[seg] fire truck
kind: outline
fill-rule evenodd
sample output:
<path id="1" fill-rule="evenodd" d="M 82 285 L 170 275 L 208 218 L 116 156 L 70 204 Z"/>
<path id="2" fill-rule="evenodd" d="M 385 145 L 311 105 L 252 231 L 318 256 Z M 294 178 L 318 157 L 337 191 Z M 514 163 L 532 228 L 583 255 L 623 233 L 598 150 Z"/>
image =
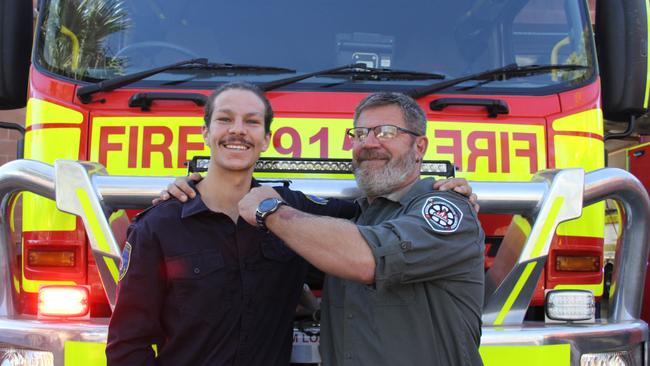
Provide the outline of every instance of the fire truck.
<path id="1" fill-rule="evenodd" d="M 648 325 L 640 319 L 649 236 L 647 227 L 631 223 L 650 218 L 649 197 L 637 179 L 624 171 L 605 168 L 605 140 L 629 133 L 648 107 L 648 1 L 636 0 L 600 1 L 557 0 L 359 1 L 308 2 L 291 0 L 234 2 L 197 0 L 190 3 L 167 0 L 39 0 L 34 13 L 30 2 L 0 0 L 0 107 L 27 109 L 20 159 L 0 167 L 2 213 L 0 251 L 0 363 L 52 365 L 103 365 L 107 325 L 115 299 L 121 246 L 128 218 L 148 204 L 171 179 L 201 165 L 201 156 L 209 155 L 201 137 L 202 109 L 211 90 L 226 82 L 244 80 L 257 84 L 267 93 L 275 112 L 271 146 L 258 163 L 256 177 L 290 180 L 293 188 L 324 197 L 352 198 L 358 194 L 349 170 L 351 143 L 344 132 L 351 126 L 354 107 L 368 92 L 399 91 L 415 97 L 428 115 L 428 173 L 453 174 L 471 181 L 482 206 L 480 218 L 486 234 L 486 296 L 481 354 L 486 365 L 538 365 L 648 364 Z M 609 287 L 603 273 L 604 199 L 619 200 L 626 220 Z M 318 324 L 298 322 L 294 336 L 294 363 L 318 364 Z M 623 134 L 604 130 L 604 120 L 613 122 Z"/>

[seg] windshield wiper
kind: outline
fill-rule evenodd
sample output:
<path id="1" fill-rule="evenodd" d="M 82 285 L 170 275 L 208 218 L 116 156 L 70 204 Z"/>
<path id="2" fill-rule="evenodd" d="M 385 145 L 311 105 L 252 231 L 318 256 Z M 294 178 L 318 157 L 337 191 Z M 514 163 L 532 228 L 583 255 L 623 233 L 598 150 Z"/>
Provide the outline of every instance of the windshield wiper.
<path id="1" fill-rule="evenodd" d="M 351 75 L 356 78 L 362 78 L 368 80 L 392 80 L 399 79 L 412 80 L 445 79 L 444 75 L 439 74 L 405 70 L 397 70 L 386 68 L 371 68 L 362 63 L 352 64 L 344 65 L 334 68 L 317 71 L 300 75 L 293 77 L 281 79 L 261 84 L 258 86 L 264 91 L 269 91 L 313 77 L 331 75 Z"/>
<path id="2" fill-rule="evenodd" d="M 358 64 L 350 64 L 337 67 L 299 75 L 292 77 L 279 79 L 277 80 L 264 83 L 258 85 L 260 89 L 266 92 L 287 85 L 307 79 L 312 77 L 330 74 L 339 71 L 349 69 L 365 68 L 365 64 L 360 63 Z"/>
<path id="3" fill-rule="evenodd" d="M 196 69 L 230 73 L 234 74 L 253 73 L 295 73 L 296 70 L 288 68 L 262 65 L 240 64 L 224 63 L 209 63 L 205 64 L 192 64 L 179 67 L 177 69 Z"/>
<path id="4" fill-rule="evenodd" d="M 176 63 L 163 66 L 127 75 L 117 77 L 81 87 L 77 91 L 77 95 L 81 102 L 85 104 L 90 103 L 92 100 L 91 96 L 95 93 L 105 91 L 111 91 L 146 78 L 153 75 L 172 69 L 191 64 L 198 64 L 207 65 L 209 61 L 205 58 L 198 58 L 181 61 Z"/>
<path id="5" fill-rule="evenodd" d="M 420 88 L 416 88 L 404 93 L 415 99 L 431 94 L 435 93 L 455 85 L 471 80 L 485 80 L 489 81 L 504 80 L 516 77 L 526 77 L 542 73 L 546 73 L 559 70 L 580 70 L 589 68 L 588 66 L 578 65 L 535 65 L 519 66 L 515 64 L 511 64 L 499 68 L 485 71 L 434 84 Z"/>
<path id="6" fill-rule="evenodd" d="M 224 63 L 209 63 L 206 58 L 199 58 L 195 59 L 191 59 L 131 74 L 117 77 L 81 87 L 77 91 L 77 95 L 81 102 L 85 104 L 92 102 L 92 93 L 111 91 L 133 83 L 159 73 L 174 69 L 187 69 L 214 70 L 223 71 L 231 73 L 250 73 L 265 72 L 292 73 L 296 71 L 292 69 L 278 67 L 257 65 L 236 64 Z"/>
<path id="7" fill-rule="evenodd" d="M 447 76 L 441 74 L 416 71 L 385 68 L 365 68 L 363 69 L 355 69 L 343 70 L 331 73 L 331 75 L 351 75 L 354 79 L 363 80 L 420 80 L 439 79 L 443 79 Z"/>

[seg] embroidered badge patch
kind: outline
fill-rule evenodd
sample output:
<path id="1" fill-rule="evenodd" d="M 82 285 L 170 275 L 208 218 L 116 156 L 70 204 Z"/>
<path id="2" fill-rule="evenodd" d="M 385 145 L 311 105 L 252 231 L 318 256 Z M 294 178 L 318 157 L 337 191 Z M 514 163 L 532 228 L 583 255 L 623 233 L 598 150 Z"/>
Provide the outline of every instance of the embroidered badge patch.
<path id="1" fill-rule="evenodd" d="M 441 197 L 429 197 L 422 208 L 422 213 L 425 220 L 433 230 L 437 232 L 448 233 L 455 232 L 459 226 L 463 216 L 462 211 L 453 203 Z"/>
<path id="2" fill-rule="evenodd" d="M 312 195 L 305 195 L 307 199 L 317 204 L 321 205 L 325 205 L 328 203 L 328 199 L 327 199 Z"/>
<path id="3" fill-rule="evenodd" d="M 126 243 L 122 252 L 120 269 L 119 272 L 119 279 L 120 281 L 124 277 L 128 270 L 130 259 L 132 247 L 130 243 L 126 242 Z"/>

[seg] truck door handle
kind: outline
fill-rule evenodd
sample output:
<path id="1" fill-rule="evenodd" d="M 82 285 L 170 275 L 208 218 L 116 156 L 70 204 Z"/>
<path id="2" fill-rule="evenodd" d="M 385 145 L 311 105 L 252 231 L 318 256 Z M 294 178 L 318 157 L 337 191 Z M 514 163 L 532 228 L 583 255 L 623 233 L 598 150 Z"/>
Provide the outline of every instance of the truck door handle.
<path id="1" fill-rule="evenodd" d="M 151 105 L 154 100 L 177 100 L 194 102 L 198 106 L 204 106 L 208 98 L 202 94 L 194 93 L 184 93 L 162 92 L 151 92 L 149 93 L 137 93 L 131 96 L 129 100 L 129 107 L 140 107 L 142 111 L 148 111 L 151 109 Z"/>
<path id="2" fill-rule="evenodd" d="M 505 101 L 497 99 L 486 99 L 464 98 L 441 98 L 430 102 L 430 109 L 434 111 L 440 111 L 449 106 L 455 106 L 459 105 L 466 106 L 480 106 L 485 107 L 488 113 L 488 117 L 492 118 L 496 118 L 498 114 L 509 114 L 509 109 L 508 105 Z"/>

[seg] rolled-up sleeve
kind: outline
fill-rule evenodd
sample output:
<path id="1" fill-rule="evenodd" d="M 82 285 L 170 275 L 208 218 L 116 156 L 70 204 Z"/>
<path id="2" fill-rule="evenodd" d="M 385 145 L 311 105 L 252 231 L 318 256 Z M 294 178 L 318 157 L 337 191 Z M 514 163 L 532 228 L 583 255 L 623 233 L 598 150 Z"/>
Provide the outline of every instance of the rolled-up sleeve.
<path id="1" fill-rule="evenodd" d="M 401 283 L 411 283 L 451 277 L 461 277 L 470 273 L 473 266 L 482 266 L 484 246 L 484 235 L 476 215 L 466 198 L 453 192 L 431 192 L 433 193 L 414 198 L 405 208 L 401 215 L 377 225 L 365 226 L 358 226 L 359 231 L 368 243 L 376 262 L 375 279 L 376 286 L 383 286 Z"/>

